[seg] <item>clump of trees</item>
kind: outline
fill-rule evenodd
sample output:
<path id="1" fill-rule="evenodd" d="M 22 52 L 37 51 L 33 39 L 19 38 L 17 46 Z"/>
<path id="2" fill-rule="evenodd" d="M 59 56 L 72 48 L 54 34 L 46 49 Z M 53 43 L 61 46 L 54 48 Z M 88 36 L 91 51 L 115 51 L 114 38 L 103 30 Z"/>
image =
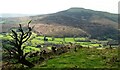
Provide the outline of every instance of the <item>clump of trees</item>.
<path id="1" fill-rule="evenodd" d="M 11 30 L 12 34 L 10 35 L 12 38 L 13 39 L 9 41 L 10 46 L 11 44 L 11 49 L 6 47 L 3 48 L 6 50 L 7 50 L 11 57 L 17 60 L 17 63 L 22 63 L 20 64 L 25 65 L 31 68 L 32 67 L 34 67 L 34 64 L 33 64 L 27 60 L 26 61 L 26 56 L 30 53 L 26 53 L 22 50 L 26 49 L 24 48 L 28 46 L 21 46 L 26 42 L 27 42 L 30 37 L 31 37 L 33 28 L 35 27 L 33 26 L 34 27 L 30 27 L 30 25 L 28 24 L 30 24 L 32 20 L 30 21 L 29 21 L 27 26 L 27 30 L 23 30 L 23 26 L 22 28 L 21 24 L 19 24 L 19 29 L 17 31 L 13 30 Z"/>

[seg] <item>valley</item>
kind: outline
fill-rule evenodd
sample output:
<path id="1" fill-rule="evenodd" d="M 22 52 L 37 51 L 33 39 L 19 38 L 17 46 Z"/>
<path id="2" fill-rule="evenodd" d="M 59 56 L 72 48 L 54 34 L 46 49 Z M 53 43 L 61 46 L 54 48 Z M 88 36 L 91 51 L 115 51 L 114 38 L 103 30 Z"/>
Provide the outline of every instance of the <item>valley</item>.
<path id="1" fill-rule="evenodd" d="M 51 70 L 76 69 L 80 69 L 78 68 L 85 69 L 89 68 L 94 69 L 92 68 L 101 69 L 117 69 L 120 62 L 118 50 L 119 48 L 119 32 L 120 32 L 118 28 L 119 25 L 117 17 L 118 18 L 117 14 L 107 13 L 109 12 L 96 11 L 88 9 L 80 8 L 72 8 L 58 12 L 50 14 L 38 15 L 33 16 L 17 17 L 4 17 L 0 18 L 0 26 L 2 26 L 2 31 L 0 31 L 0 50 L 2 57 L 2 61 L 0 61 L 1 64 L 2 62 L 2 70 L 17 70 L 21 69 L 26 70 L 36 70 L 40 69 L 47 70 L 45 69 Z"/>

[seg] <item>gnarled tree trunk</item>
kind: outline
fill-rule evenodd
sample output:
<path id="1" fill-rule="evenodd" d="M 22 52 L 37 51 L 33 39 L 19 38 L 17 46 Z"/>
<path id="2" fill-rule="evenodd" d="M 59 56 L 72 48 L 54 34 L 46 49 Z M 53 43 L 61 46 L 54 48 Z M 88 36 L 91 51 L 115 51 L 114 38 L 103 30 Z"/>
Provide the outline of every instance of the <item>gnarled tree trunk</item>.
<path id="1" fill-rule="evenodd" d="M 35 66 L 35 65 L 30 62 L 23 57 L 23 58 L 20 59 L 19 62 L 20 63 L 25 65 L 31 68 Z"/>

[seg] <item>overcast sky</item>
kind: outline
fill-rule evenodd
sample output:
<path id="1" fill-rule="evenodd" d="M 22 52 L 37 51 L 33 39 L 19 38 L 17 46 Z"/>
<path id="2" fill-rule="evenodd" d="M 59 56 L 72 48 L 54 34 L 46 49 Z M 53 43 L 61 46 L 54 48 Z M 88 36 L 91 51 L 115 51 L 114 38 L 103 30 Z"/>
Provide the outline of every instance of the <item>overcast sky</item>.
<path id="1" fill-rule="evenodd" d="M 100 11 L 104 11 L 114 13 L 118 13 L 118 4 L 119 0 L 0 0 L 0 14 L 3 13 L 12 13 L 27 14 L 41 14 L 54 13 L 60 11 L 65 10 L 72 7 L 79 7 L 89 9 Z"/>

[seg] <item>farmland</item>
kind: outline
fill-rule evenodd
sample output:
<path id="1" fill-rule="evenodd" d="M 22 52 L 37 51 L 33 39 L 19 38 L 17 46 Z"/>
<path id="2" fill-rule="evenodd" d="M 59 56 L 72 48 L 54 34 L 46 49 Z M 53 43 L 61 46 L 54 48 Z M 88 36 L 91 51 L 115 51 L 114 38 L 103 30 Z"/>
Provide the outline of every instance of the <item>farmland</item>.
<path id="1" fill-rule="evenodd" d="M 45 49 L 45 50 L 49 51 L 53 50 L 51 48 L 54 46 L 58 48 L 60 47 L 67 46 L 71 46 L 71 49 L 67 52 L 60 55 L 52 55 L 52 60 L 51 58 L 43 61 L 39 61 L 40 56 L 35 56 L 31 58 L 29 57 L 26 59 L 35 64 L 35 67 L 31 68 L 34 70 L 34 69 L 38 69 L 55 68 L 117 68 L 118 62 L 119 62 L 118 55 L 117 47 L 115 46 L 113 46 L 113 49 L 109 49 L 109 45 L 105 46 L 101 43 L 98 42 L 109 42 L 107 41 L 100 41 L 96 39 L 90 39 L 86 37 L 54 37 L 46 36 L 47 41 L 44 40 L 45 36 L 41 36 L 34 33 L 32 33 L 32 35 L 30 39 L 25 43 L 21 46 L 27 46 L 24 50 L 24 54 L 30 52 L 28 53 L 40 52 Z M 4 41 L 5 40 L 12 40 L 8 33 L 6 34 L 0 34 L 0 39 Z M 12 68 L 17 67 L 18 69 L 21 68 L 28 69 L 30 68 L 23 67 L 22 68 L 20 64 L 16 64 L 11 67 Z M 77 45 L 84 47 L 82 48 L 77 48 L 77 52 L 74 51 L 74 46 Z M 11 45 L 5 44 L 3 41 L 3 46 L 7 46 L 9 47 Z M 6 59 L 3 59 L 3 64 L 6 63 Z M 4 56 L 3 57 L 8 54 L 3 53 Z M 11 62 L 15 62 L 13 59 Z M 37 64 L 36 62 L 37 60 Z M 8 67 L 9 69 L 9 66 Z"/>
<path id="2" fill-rule="evenodd" d="M 26 46 L 28 47 L 24 50 L 27 51 L 29 50 L 27 49 L 31 50 L 29 49 L 33 50 L 32 49 L 35 51 L 39 51 L 37 50 L 41 51 L 40 50 L 39 46 L 37 49 L 37 45 L 45 46 L 43 45 L 46 44 L 52 44 L 46 47 L 51 47 L 53 43 L 54 44 L 58 44 L 63 45 L 61 44 L 68 45 L 70 44 L 68 43 L 78 44 L 84 47 L 89 47 L 87 46 L 92 47 L 99 47 L 101 45 L 102 48 L 102 44 L 93 43 L 89 42 L 83 42 L 89 38 L 80 37 L 72 38 L 72 37 L 58 38 L 54 38 L 54 40 L 51 39 L 54 37 L 47 37 L 48 41 L 44 41 L 44 36 L 37 36 L 34 32 L 30 40 L 27 40 L 29 41 L 22 46 L 28 45 Z M 0 34 L 0 39 L 4 41 L 5 40 L 11 40 L 12 39 L 10 35 L 9 37 L 9 34 L 4 35 Z M 81 42 L 76 42 L 76 40 L 81 40 Z"/>
<path id="3" fill-rule="evenodd" d="M 0 18 L 1 19 L 0 23 L 0 27 L 2 24 L 2 31 L 0 31 L 0 53 L 2 60 L 1 62 L 0 60 L 0 64 L 2 64 L 2 70 L 37 70 L 42 69 L 47 70 L 45 69 L 52 70 L 62 70 L 66 69 L 71 70 L 75 70 L 80 68 L 83 69 L 91 68 L 91 70 L 93 70 L 93 68 L 101 69 L 113 69 L 113 70 L 117 69 L 120 62 L 120 59 L 118 53 L 119 44 L 118 40 L 120 39 L 119 36 L 118 21 L 118 14 L 114 14 L 106 12 L 92 10 L 88 9 L 80 8 L 74 8 L 75 7 L 72 8 L 54 13 L 48 14 L 39 15 L 24 17 L 16 17 L 10 18 L 12 17 L 4 18 Z M 26 24 L 28 21 L 28 25 Z"/>

